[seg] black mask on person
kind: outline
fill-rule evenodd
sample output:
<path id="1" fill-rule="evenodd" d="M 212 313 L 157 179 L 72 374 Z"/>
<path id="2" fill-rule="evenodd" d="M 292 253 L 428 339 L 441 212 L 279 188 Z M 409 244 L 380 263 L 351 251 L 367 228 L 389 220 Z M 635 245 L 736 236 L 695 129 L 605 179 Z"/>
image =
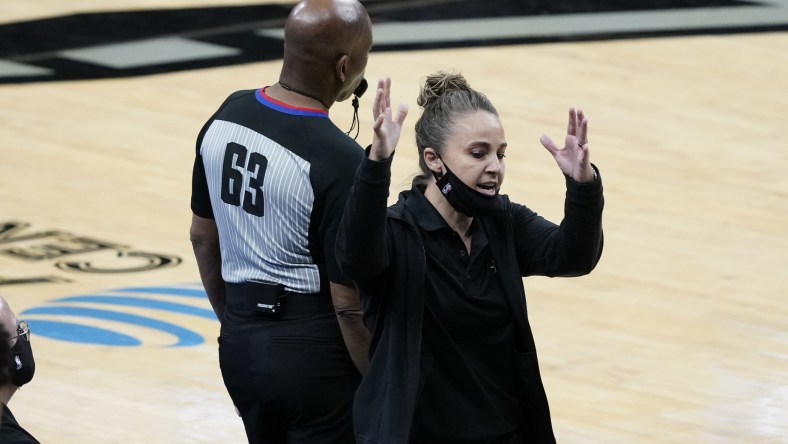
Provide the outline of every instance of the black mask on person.
<path id="1" fill-rule="evenodd" d="M 8 371 L 12 384 L 19 387 L 31 381 L 35 372 L 35 364 L 31 344 L 29 340 L 20 336 L 17 337 L 15 345 L 11 349 L 11 362 L 7 363 Z"/>
<path id="2" fill-rule="evenodd" d="M 481 193 L 468 186 L 452 172 L 444 162 L 446 173 L 440 177 L 435 173 L 438 188 L 453 208 L 469 217 L 491 215 L 503 211 L 505 208 L 503 198 L 497 193 L 493 196 L 489 196 Z"/>

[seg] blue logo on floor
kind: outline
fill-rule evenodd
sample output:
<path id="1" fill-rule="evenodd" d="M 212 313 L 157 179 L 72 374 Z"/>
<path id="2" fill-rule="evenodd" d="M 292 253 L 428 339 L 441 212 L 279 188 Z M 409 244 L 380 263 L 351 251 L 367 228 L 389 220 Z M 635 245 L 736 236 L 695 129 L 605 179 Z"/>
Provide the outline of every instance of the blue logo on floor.
<path id="1" fill-rule="evenodd" d="M 140 327 L 166 333 L 175 336 L 176 341 L 168 347 L 187 347 L 199 345 L 205 341 L 202 335 L 166 319 L 166 313 L 216 320 L 215 314 L 208 304 L 206 295 L 202 287 L 190 286 L 167 286 L 165 287 L 134 287 L 115 289 L 95 294 L 70 296 L 49 301 L 47 305 L 30 308 L 21 312 L 18 316 L 28 322 L 34 335 L 65 341 L 86 344 L 117 346 L 140 346 L 144 342 L 127 331 L 123 332 L 125 326 L 135 326 L 131 329 L 138 332 Z M 151 317 L 136 313 L 143 312 L 163 313 L 165 316 Z M 117 325 L 117 329 L 105 327 Z"/>

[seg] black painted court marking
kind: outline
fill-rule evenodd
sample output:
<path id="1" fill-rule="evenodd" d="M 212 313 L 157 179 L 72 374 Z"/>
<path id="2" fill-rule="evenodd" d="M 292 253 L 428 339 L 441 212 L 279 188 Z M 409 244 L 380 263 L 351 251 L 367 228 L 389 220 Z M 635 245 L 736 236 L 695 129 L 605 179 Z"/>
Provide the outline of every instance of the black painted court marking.
<path id="1" fill-rule="evenodd" d="M 282 57 L 282 26 L 292 5 L 266 4 L 215 8 L 108 12 L 72 15 L 0 25 L 0 84 L 78 79 L 125 77 L 274 60 Z M 572 0 L 559 2 L 539 0 L 378 0 L 364 2 L 374 22 L 375 51 L 400 50 L 590 40 L 788 30 L 788 0 L 741 1 L 737 0 L 645 0 L 634 2 L 623 0 L 594 1 Z"/>

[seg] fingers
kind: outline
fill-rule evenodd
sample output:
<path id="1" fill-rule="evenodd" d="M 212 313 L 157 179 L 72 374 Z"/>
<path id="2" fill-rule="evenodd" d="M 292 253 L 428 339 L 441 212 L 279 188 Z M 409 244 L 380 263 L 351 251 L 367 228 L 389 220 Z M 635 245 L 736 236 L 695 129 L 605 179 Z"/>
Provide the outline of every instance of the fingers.
<path id="1" fill-rule="evenodd" d="M 545 148 L 554 156 L 558 155 L 559 148 L 552 140 L 549 136 L 545 135 L 540 136 L 540 141 Z"/>
<path id="2" fill-rule="evenodd" d="M 377 119 L 380 115 L 384 114 L 386 110 L 390 108 L 390 93 L 391 79 L 387 76 L 386 78 L 378 80 L 378 83 L 375 98 L 373 105 L 373 118 Z"/>
<path id="3" fill-rule="evenodd" d="M 395 119 L 399 127 L 401 128 L 407 115 L 408 111 L 408 105 L 405 103 L 401 103 L 398 108 L 398 111 Z"/>
<path id="4" fill-rule="evenodd" d="M 588 143 L 588 121 L 582 109 L 570 107 L 568 111 L 567 136 L 565 147 L 568 147 L 577 145 L 581 146 Z M 547 149 L 546 141 L 550 142 L 552 147 L 558 147 L 546 136 L 542 136 L 541 142 Z"/>
<path id="5" fill-rule="evenodd" d="M 582 109 L 571 107 L 570 106 L 569 111 L 567 134 L 570 135 L 576 136 L 579 144 L 582 145 L 588 142 L 587 132 L 588 130 L 588 122 Z"/>
<path id="6" fill-rule="evenodd" d="M 408 107 L 406 103 L 401 103 L 398 108 L 395 117 L 391 106 L 391 78 L 387 78 L 378 80 L 378 87 L 376 92 L 373 116 L 374 116 L 373 127 L 374 134 L 373 141 L 373 148 L 370 154 L 370 158 L 377 160 L 388 157 L 396 146 L 399 138 L 402 127 L 408 113 Z"/>
<path id="7" fill-rule="evenodd" d="M 581 120 L 577 138 L 578 138 L 578 144 L 582 146 L 588 144 L 588 120 L 582 115 L 582 111 L 578 112 L 578 116 Z"/>
<path id="8" fill-rule="evenodd" d="M 385 82 L 383 79 L 379 79 L 378 82 L 375 97 L 372 108 L 373 112 L 373 119 L 377 119 L 380 114 L 382 113 L 382 109 L 385 109 L 384 105 L 385 103 Z"/>
<path id="9" fill-rule="evenodd" d="M 383 124 L 383 120 L 378 121 L 380 116 L 385 116 L 385 120 L 391 120 L 391 79 L 388 77 L 378 80 L 378 86 L 373 107 L 373 116 L 375 120 L 374 126 L 379 128 Z M 400 127 L 403 124 L 408 112 L 408 107 L 406 103 L 401 103 L 398 108 L 397 114 L 393 121 L 397 123 Z"/>
<path id="10" fill-rule="evenodd" d="M 578 144 L 582 146 L 588 143 L 588 121 L 582 109 L 577 108 L 576 112 L 577 118 L 576 123 L 577 121 L 578 130 L 576 136 L 577 136 Z"/>
<path id="11" fill-rule="evenodd" d="M 380 114 L 375 120 L 373 123 L 373 130 L 377 133 L 378 133 L 382 126 L 385 119 L 385 118 L 384 114 Z"/>
<path id="12" fill-rule="evenodd" d="M 391 79 L 388 77 L 386 77 L 385 82 L 385 95 L 386 107 L 389 108 L 391 107 L 390 99 L 391 85 Z"/>
<path id="13" fill-rule="evenodd" d="M 569 114 L 568 123 L 567 134 L 572 135 L 577 135 L 577 116 L 574 108 L 569 108 Z"/>

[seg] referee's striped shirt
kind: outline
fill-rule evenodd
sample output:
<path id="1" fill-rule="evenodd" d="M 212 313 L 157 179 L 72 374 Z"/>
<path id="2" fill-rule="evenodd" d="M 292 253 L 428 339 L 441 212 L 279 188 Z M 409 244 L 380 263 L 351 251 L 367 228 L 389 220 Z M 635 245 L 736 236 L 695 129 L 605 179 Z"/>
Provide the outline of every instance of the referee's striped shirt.
<path id="1" fill-rule="evenodd" d="M 363 155 L 361 147 L 333 124 L 325 111 L 292 107 L 268 97 L 263 89 L 237 92 L 231 95 L 205 125 L 199 135 L 193 174 L 191 209 L 197 216 L 215 219 L 219 233 L 223 277 L 226 282 L 239 283 L 252 279 L 281 284 L 289 291 L 300 293 L 328 292 L 328 281 L 349 284 L 338 268 L 334 252 L 335 237 L 356 168 Z"/>

